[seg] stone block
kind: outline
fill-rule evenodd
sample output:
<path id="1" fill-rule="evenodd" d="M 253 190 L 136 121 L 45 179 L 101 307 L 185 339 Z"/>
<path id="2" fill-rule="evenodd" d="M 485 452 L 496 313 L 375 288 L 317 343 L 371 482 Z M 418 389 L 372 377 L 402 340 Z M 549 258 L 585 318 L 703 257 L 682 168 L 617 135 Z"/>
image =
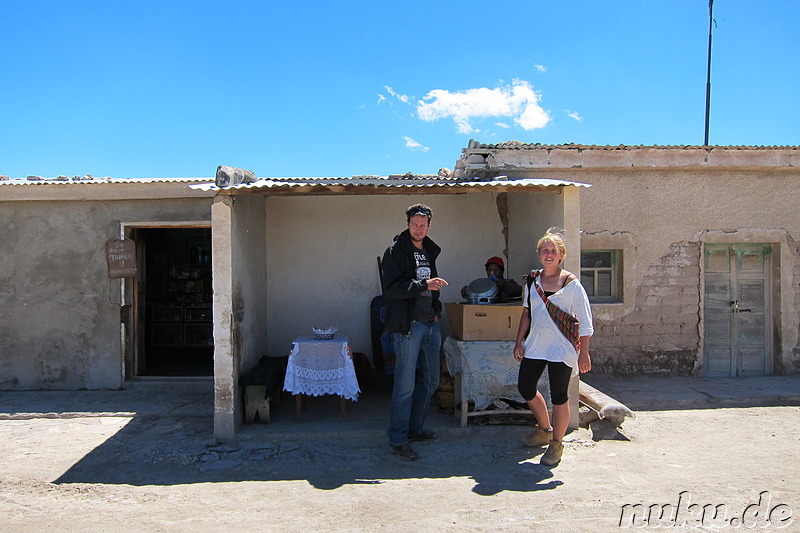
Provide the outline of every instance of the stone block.
<path id="1" fill-rule="evenodd" d="M 592 440 L 596 441 L 603 440 L 629 440 L 620 430 L 621 428 L 613 422 L 605 419 L 600 419 L 590 423 L 589 426 L 592 433 Z"/>
<path id="2" fill-rule="evenodd" d="M 579 407 L 579 427 L 584 428 L 589 428 L 590 424 L 600 419 L 598 413 L 592 409 L 585 406 Z"/>
<path id="3" fill-rule="evenodd" d="M 634 413 L 626 406 L 584 382 L 581 384 L 580 399 L 583 404 L 596 414 L 596 419 L 590 412 L 583 415 L 583 419 L 587 422 L 592 431 L 593 440 L 615 439 L 628 440 L 619 430 L 626 417 L 635 417 Z"/>
<path id="4" fill-rule="evenodd" d="M 257 181 L 257 179 L 252 171 L 242 169 L 223 165 L 219 165 L 216 170 L 215 185 L 218 187 L 225 187 L 238 185 L 244 183 L 251 183 Z"/>

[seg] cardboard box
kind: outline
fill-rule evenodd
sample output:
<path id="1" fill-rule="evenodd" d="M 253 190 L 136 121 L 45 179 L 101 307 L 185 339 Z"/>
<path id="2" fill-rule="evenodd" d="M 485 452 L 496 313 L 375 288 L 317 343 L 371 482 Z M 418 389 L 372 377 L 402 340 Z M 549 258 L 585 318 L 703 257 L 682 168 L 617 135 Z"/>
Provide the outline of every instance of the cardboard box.
<path id="1" fill-rule="evenodd" d="M 474 341 L 515 340 L 523 307 L 521 303 L 501 304 L 490 304 L 478 305 L 458 303 L 444 303 L 451 330 L 453 335 L 461 340 Z"/>

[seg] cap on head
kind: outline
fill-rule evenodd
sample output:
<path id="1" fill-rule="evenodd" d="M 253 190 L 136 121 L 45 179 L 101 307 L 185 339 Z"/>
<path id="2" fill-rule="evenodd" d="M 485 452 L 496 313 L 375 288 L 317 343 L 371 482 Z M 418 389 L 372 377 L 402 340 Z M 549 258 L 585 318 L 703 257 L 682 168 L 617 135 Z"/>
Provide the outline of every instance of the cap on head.
<path id="1" fill-rule="evenodd" d="M 486 261 L 485 266 L 485 267 L 489 265 L 490 263 L 494 263 L 498 265 L 502 269 L 504 270 L 504 263 L 503 259 L 497 256 L 493 256 Z"/>

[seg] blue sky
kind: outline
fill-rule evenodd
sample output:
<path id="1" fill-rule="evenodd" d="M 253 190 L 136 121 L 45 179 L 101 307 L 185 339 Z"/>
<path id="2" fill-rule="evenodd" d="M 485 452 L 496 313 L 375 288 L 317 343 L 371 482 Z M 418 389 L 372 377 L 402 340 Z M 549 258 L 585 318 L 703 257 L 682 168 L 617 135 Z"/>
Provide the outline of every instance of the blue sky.
<path id="1" fill-rule="evenodd" d="M 66 1 L 0 0 L 0 174 L 11 176 L 212 177 L 219 163 L 250 169 L 260 176 L 338 176 L 436 173 L 440 167 L 451 168 L 470 139 L 490 144 L 516 139 L 525 143 L 619 145 L 703 145 L 708 27 L 708 0 L 526 1 L 282 2 L 268 1 Z M 710 145 L 800 145 L 800 1 L 715 0 L 714 17 Z"/>

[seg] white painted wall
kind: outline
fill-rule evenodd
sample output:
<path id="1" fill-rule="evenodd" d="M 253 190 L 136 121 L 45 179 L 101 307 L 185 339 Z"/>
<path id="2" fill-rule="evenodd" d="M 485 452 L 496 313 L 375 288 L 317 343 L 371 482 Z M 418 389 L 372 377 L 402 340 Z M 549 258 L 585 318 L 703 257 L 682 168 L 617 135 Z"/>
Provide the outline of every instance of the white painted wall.
<path id="1" fill-rule="evenodd" d="M 377 262 L 395 235 L 407 228 L 405 213 L 406 207 L 419 202 L 432 206 L 433 216 L 429 235 L 442 249 L 437 265 L 440 275 L 450 283 L 442 291 L 442 302 L 461 302 L 460 289 L 471 281 L 485 276 L 484 262 L 491 256 L 502 255 L 506 245 L 495 193 L 464 193 L 466 194 L 296 197 L 273 196 L 266 199 L 268 352 L 273 356 L 287 354 L 295 337 L 312 334 L 311 328 L 334 326 L 349 336 L 351 349 L 371 355 L 369 306 L 372 298 L 381 293 Z M 540 229 L 561 221 L 563 195 L 549 193 L 512 193 L 508 204 L 526 207 L 519 216 L 512 214 L 510 220 L 520 224 L 524 236 L 510 243 L 507 273 L 518 279 L 530 269 L 531 231 L 537 233 Z M 523 219 L 537 220 L 545 215 L 546 221 L 532 223 Z M 444 333 L 449 333 L 449 328 L 445 320 Z"/>
<path id="2" fill-rule="evenodd" d="M 236 243 L 235 258 L 233 267 L 236 271 L 234 286 L 234 312 L 238 323 L 237 340 L 241 353 L 239 367 L 240 372 L 245 372 L 256 365 L 261 356 L 267 355 L 267 321 L 266 248 L 265 201 L 261 196 L 250 195 L 235 198 L 233 238 Z"/>

